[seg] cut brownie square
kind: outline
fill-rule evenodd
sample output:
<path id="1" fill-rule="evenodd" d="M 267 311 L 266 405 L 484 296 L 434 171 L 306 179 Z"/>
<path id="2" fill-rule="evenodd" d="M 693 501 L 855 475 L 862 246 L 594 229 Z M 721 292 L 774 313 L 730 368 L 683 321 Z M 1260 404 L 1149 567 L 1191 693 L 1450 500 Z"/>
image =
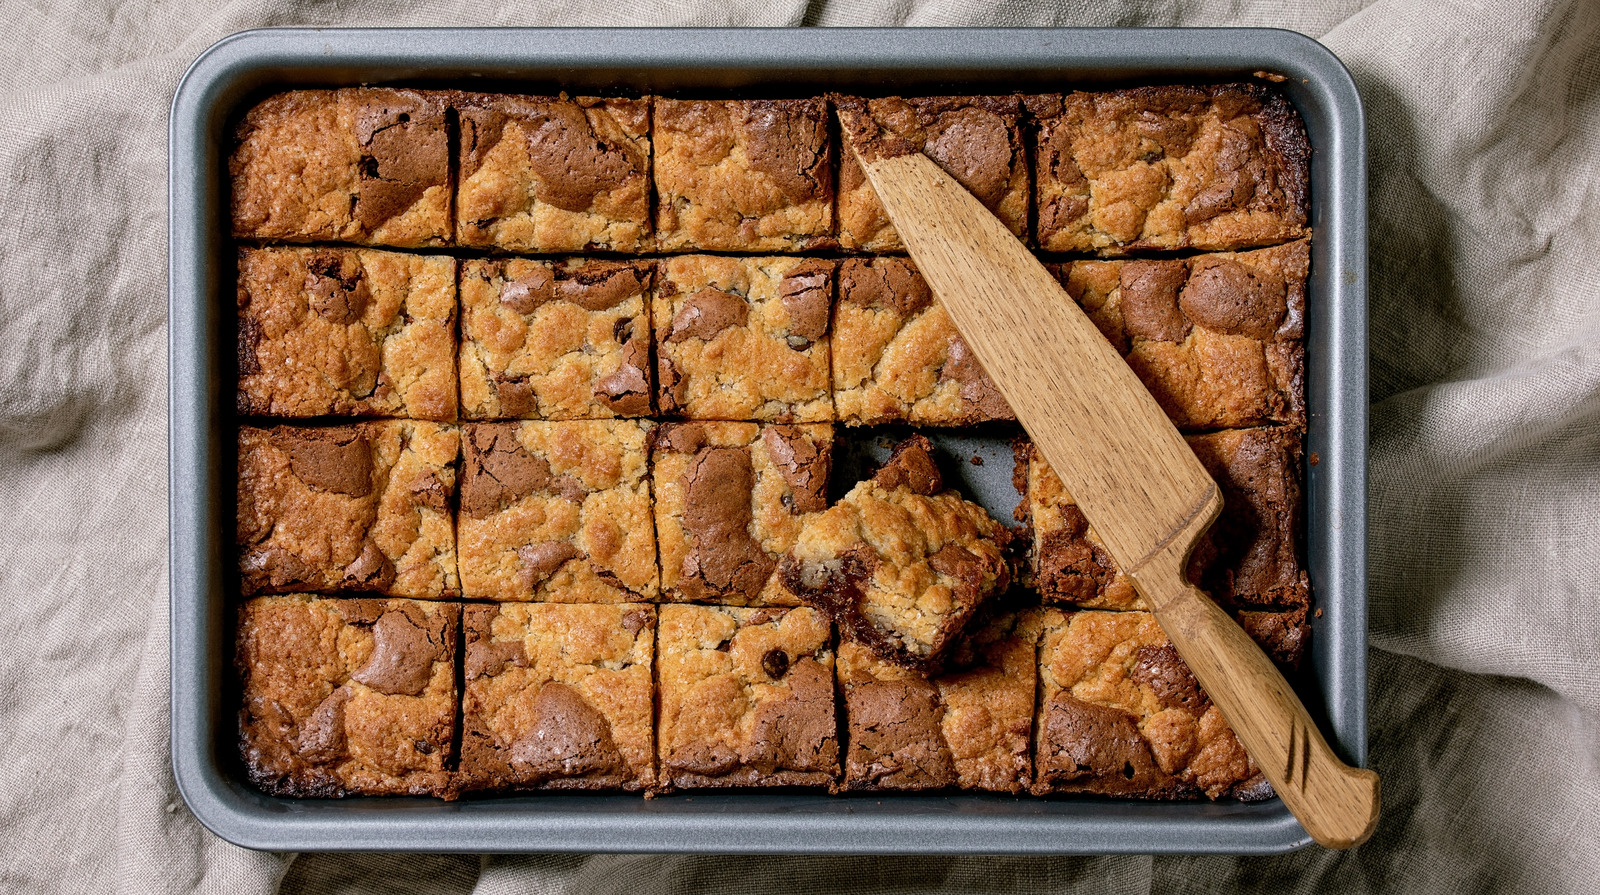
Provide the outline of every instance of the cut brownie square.
<path id="1" fill-rule="evenodd" d="M 652 308 L 657 355 L 658 406 L 663 415 L 710 420 L 790 422 L 819 422 L 833 419 L 828 333 L 833 295 L 835 262 L 820 259 L 681 256 L 660 262 Z"/>
<path id="2" fill-rule="evenodd" d="M 951 787 L 1017 793 L 1027 790 L 1032 779 L 1029 752 L 1035 699 L 1036 653 L 1040 619 L 1037 610 L 1003 614 L 976 629 L 957 646 L 945 672 L 932 678 L 883 661 L 855 642 L 841 642 L 838 653 L 838 671 L 847 735 L 843 788 L 849 790 L 919 790 Z"/>
<path id="3" fill-rule="evenodd" d="M 833 96 L 842 119 L 851 119 L 850 133 L 863 127 L 895 135 L 915 150 L 925 154 L 971 192 L 1015 234 L 1026 236 L 1030 200 L 1028 166 L 1019 123 L 1022 107 L 1018 96 L 964 96 L 862 99 L 857 97 Z M 853 153 L 845 149 L 840 162 L 838 206 L 840 243 L 844 248 L 872 252 L 904 251 L 905 247 Z"/>
<path id="4" fill-rule="evenodd" d="M 1036 121 L 1035 165 L 1038 246 L 1048 251 L 1092 251 L 1118 255 L 1134 249 L 1236 249 L 1291 240 L 1307 235 L 1310 149 L 1302 123 L 1292 105 L 1278 91 L 1251 83 L 1208 86 L 1166 86 L 1031 97 L 1026 102 Z"/>
<path id="5" fill-rule="evenodd" d="M 850 425 L 872 425 L 901 422 L 930 425 L 967 425 L 983 421 L 1015 419 L 1009 405 L 968 348 L 943 308 L 935 304 L 928 286 L 909 259 L 894 257 L 850 258 L 841 263 L 832 339 L 834 402 L 838 418 Z"/>
<path id="6" fill-rule="evenodd" d="M 462 736 L 459 779 L 462 791 L 522 789 L 646 789 L 655 785 L 652 662 L 656 615 L 653 607 L 639 604 L 573 605 L 519 604 L 469 605 L 464 608 L 465 654 Z"/>
<path id="7" fill-rule="evenodd" d="M 636 421 L 569 421 L 471 424 L 463 428 L 463 467 L 459 522 L 459 545 L 463 596 L 472 599 L 574 603 L 623 603 L 655 600 L 658 588 L 647 464 L 648 423 Z"/>
<path id="8" fill-rule="evenodd" d="M 455 797 L 446 765 L 451 753 L 456 700 L 454 668 L 459 605 L 392 599 L 314 599 L 306 594 L 252 598 L 240 608 L 235 657 L 242 686 L 242 706 L 239 717 L 242 759 L 251 782 L 270 795 L 298 797 L 341 797 L 354 794 L 404 794 Z"/>
<path id="9" fill-rule="evenodd" d="M 1145 612 L 1046 611 L 1040 654 L 1041 709 L 1038 721 L 1034 793 L 1041 794 L 1072 792 L 1157 799 L 1233 797 L 1252 801 L 1272 797 L 1272 789 L 1170 643 L 1153 616 Z"/>
<path id="10" fill-rule="evenodd" d="M 395 416 L 429 420 L 456 419 L 455 349 L 456 263 L 454 259 L 355 249 L 247 248 L 238 252 L 238 413 L 296 418 L 329 415 Z"/>
<path id="11" fill-rule="evenodd" d="M 659 712 L 658 747 L 661 778 L 666 787 L 679 789 L 760 786 L 830 786 L 838 773 L 838 746 L 834 700 L 834 664 L 829 623 L 822 615 L 808 608 L 784 609 L 667 605 L 659 608 L 658 659 Z"/>
<path id="12" fill-rule="evenodd" d="M 833 161 L 825 100 L 818 98 L 783 100 L 677 100 L 657 98 L 654 113 L 654 179 L 657 192 L 656 231 L 661 251 L 712 250 L 751 252 L 792 251 L 833 247 Z"/>
<path id="13" fill-rule="evenodd" d="M 803 601 L 829 615 L 844 634 L 890 662 L 927 674 L 938 670 L 946 652 L 987 597 L 1005 590 L 1010 580 L 1006 546 L 1010 533 L 982 508 L 945 488 L 932 456 L 932 443 L 918 434 L 897 445 L 890 460 L 872 478 L 858 484 L 834 506 L 810 519 L 778 569 L 781 583 Z"/>
<path id="14" fill-rule="evenodd" d="M 1187 436 L 1186 441 L 1222 489 L 1224 504 L 1219 518 L 1196 546 L 1189 565 L 1189 576 L 1224 606 L 1306 607 L 1309 603 L 1309 579 L 1299 560 L 1302 502 L 1300 487 L 1301 436 L 1297 429 L 1259 428 Z M 1147 605 L 1105 549 L 1049 464 L 1035 452 L 1029 462 L 1028 500 L 1034 535 L 1034 583 L 1046 602 L 1105 609 L 1144 609 Z"/>
<path id="15" fill-rule="evenodd" d="M 325 427 L 240 427 L 238 445 L 237 541 L 244 593 L 354 590 L 433 599 L 459 594 L 451 500 L 455 490 L 460 441 L 454 426 L 395 419 Z"/>
<path id="16" fill-rule="evenodd" d="M 647 416 L 651 411 L 649 294 L 654 264 L 572 260 L 557 262 L 516 259 L 466 260 L 461 273 L 462 331 L 460 386 L 464 416 L 469 418 L 592 419 Z"/>
<path id="17" fill-rule="evenodd" d="M 232 229 L 237 237 L 299 241 L 336 241 L 404 247 L 444 245 L 451 241 L 451 182 L 445 107 L 441 94 L 388 88 L 350 88 L 294 91 L 273 95 L 251 109 L 238 127 L 229 169 L 232 181 Z"/>
<path id="18" fill-rule="evenodd" d="M 773 576 L 779 560 L 795 543 L 806 520 L 825 508 L 832 456 L 832 428 L 826 424 L 762 426 L 750 423 L 684 423 L 663 425 L 654 435 L 652 465 L 662 591 L 664 600 L 745 605 L 797 605 L 797 601 Z"/>
<path id="19" fill-rule="evenodd" d="M 1082 261 L 1056 266 L 1057 277 L 1132 367 L 1176 425 L 1184 429 L 1240 428 L 1270 424 L 1304 425 L 1304 334 L 1305 288 L 1309 267 L 1309 244 L 1304 240 L 1249 252 L 1204 255 L 1186 259 L 1123 261 Z"/>
<path id="20" fill-rule="evenodd" d="M 459 244 L 521 252 L 640 251 L 651 249 L 648 184 L 650 103 L 648 99 L 542 97 L 472 94 L 459 94 L 451 100 L 460 120 L 460 179 L 456 209 L 456 234 Z"/>

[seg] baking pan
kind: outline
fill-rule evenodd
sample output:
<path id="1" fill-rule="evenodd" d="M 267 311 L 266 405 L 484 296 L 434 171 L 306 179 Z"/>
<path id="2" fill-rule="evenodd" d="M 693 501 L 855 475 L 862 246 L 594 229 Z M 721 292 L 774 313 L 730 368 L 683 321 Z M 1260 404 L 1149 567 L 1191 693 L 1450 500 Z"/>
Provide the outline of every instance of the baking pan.
<path id="1" fill-rule="evenodd" d="M 475 30 L 297 30 L 253 30 L 224 39 L 199 56 L 176 90 L 170 126 L 170 508 L 172 763 L 179 790 L 200 822 L 227 840 L 256 849 L 299 850 L 812 853 L 1277 853 L 1311 842 L 1281 801 L 1164 803 L 970 794 L 833 796 L 792 792 L 694 793 L 661 797 L 555 794 L 440 801 L 414 798 L 281 799 L 249 787 L 236 755 L 236 711 L 230 691 L 231 610 L 237 591 L 233 552 L 234 332 L 226 172 L 227 134 L 238 113 L 266 92 L 292 87 L 388 83 L 530 92 L 646 91 L 800 95 L 841 88 L 866 94 L 1049 91 L 1116 84 L 1239 79 L 1272 72 L 1303 117 L 1312 147 L 1312 272 L 1308 299 L 1306 476 L 1307 562 L 1317 606 L 1305 698 L 1338 753 L 1358 765 L 1366 760 L 1365 506 L 1367 429 L 1366 184 L 1363 115 L 1354 83 L 1334 55 L 1307 37 L 1279 30 L 986 29 L 916 30 Z M 985 465 L 1010 469 L 989 443 Z"/>

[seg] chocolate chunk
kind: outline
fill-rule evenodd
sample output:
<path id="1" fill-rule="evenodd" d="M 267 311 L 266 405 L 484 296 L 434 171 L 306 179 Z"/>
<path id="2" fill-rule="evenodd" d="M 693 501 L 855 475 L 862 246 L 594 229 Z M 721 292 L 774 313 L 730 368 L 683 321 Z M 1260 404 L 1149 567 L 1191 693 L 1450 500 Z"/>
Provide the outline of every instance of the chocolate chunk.
<path id="1" fill-rule="evenodd" d="M 1115 563 L 1103 548 L 1089 541 L 1086 536 L 1088 520 L 1076 506 L 1062 508 L 1062 527 L 1045 534 L 1036 556 L 1038 588 L 1057 601 L 1084 602 L 1099 596 L 1118 571 Z"/>
<path id="2" fill-rule="evenodd" d="M 1040 764 L 1043 777 L 1052 784 L 1080 783 L 1092 791 L 1115 795 L 1148 793 L 1172 782 L 1160 769 L 1133 716 L 1121 710 L 1081 701 L 1064 690 L 1053 697 L 1043 711 Z"/>
<path id="3" fill-rule="evenodd" d="M 836 766 L 838 757 L 837 731 L 833 707 L 833 674 L 814 658 L 804 657 L 795 662 L 783 680 L 789 691 L 787 696 L 758 703 L 753 711 L 753 728 L 749 745 L 743 757 L 745 763 L 767 776 L 780 770 L 817 771 L 831 770 Z"/>
<path id="4" fill-rule="evenodd" d="M 791 661 L 789 655 L 783 650 L 779 648 L 774 648 L 767 651 L 762 657 L 761 664 L 765 673 L 774 680 L 782 679 L 790 669 Z"/>
<path id="5" fill-rule="evenodd" d="M 850 749 L 847 772 L 850 782 L 902 789 L 940 788 L 954 784 L 956 775 L 952 754 L 942 729 L 944 710 L 936 689 L 929 681 L 912 678 L 903 680 L 871 680 L 846 691 Z"/>
<path id="6" fill-rule="evenodd" d="M 763 441 L 774 464 L 793 492 L 792 500 L 787 504 L 792 514 L 819 512 L 826 508 L 826 492 L 831 458 L 828 451 L 822 450 L 797 426 L 778 425 L 767 427 L 763 433 Z"/>
<path id="7" fill-rule="evenodd" d="M 542 305 L 555 299 L 555 278 L 550 269 L 542 265 L 532 265 L 525 269 L 516 279 L 507 281 L 502 284 L 499 295 L 499 302 L 504 306 L 520 314 L 532 314 Z"/>
<path id="8" fill-rule="evenodd" d="M 511 417 L 528 417 L 536 414 L 538 403 L 532 385 L 527 379 L 509 377 L 499 373 L 491 373 L 490 379 L 496 398 L 500 404 L 499 415 Z"/>
<path id="9" fill-rule="evenodd" d="M 550 483 L 550 490 L 565 500 L 578 504 L 582 504 L 589 494 L 588 490 L 578 478 L 568 474 L 560 474 L 552 477 Z"/>
<path id="10" fill-rule="evenodd" d="M 385 694 L 417 696 L 424 692 L 432 676 L 434 662 L 443 657 L 442 645 L 431 641 L 428 632 L 424 627 L 426 620 L 413 618 L 412 613 L 421 615 L 421 611 L 409 607 L 405 610 L 392 609 L 383 613 L 372 627 L 375 648 L 366 664 L 352 675 L 350 679 Z"/>
<path id="11" fill-rule="evenodd" d="M 682 523 L 693 545 L 683 560 L 681 587 L 692 600 L 703 601 L 732 596 L 755 598 L 770 576 L 775 562 L 748 531 L 753 518 L 751 502 L 754 485 L 754 473 L 749 451 L 740 448 L 710 447 L 699 450 L 684 475 L 685 498 Z"/>
<path id="12" fill-rule="evenodd" d="M 1175 648 L 1169 644 L 1157 647 L 1141 646 L 1137 652 L 1136 663 L 1129 676 L 1133 682 L 1151 688 L 1163 706 L 1170 709 L 1185 709 L 1197 718 L 1204 713 L 1210 702 L 1191 672 L 1179 656 Z"/>
<path id="13" fill-rule="evenodd" d="M 909 260 L 884 257 L 865 259 L 850 259 L 844 262 L 840 276 L 840 301 L 862 307 L 891 309 L 901 318 L 909 318 L 931 305 L 933 300 L 929 287 Z"/>
<path id="14" fill-rule="evenodd" d="M 368 590 L 384 590 L 393 584 L 396 573 L 393 562 L 370 537 L 364 541 L 362 551 L 358 558 L 343 569 L 343 577 L 342 586 L 353 589 Z"/>
<path id="15" fill-rule="evenodd" d="M 535 722 L 510 745 L 508 762 L 514 769 L 543 776 L 568 777 L 623 772 L 625 764 L 614 742 L 609 722 L 572 687 L 556 680 L 544 684 L 530 706 Z"/>
<path id="16" fill-rule="evenodd" d="M 784 276 L 779 288 L 782 303 L 790 318 L 789 334 L 805 342 L 801 349 L 822 338 L 828 329 L 831 306 L 831 263 L 813 260 L 802 262 Z"/>
<path id="17" fill-rule="evenodd" d="M 676 343 L 692 338 L 707 342 L 724 329 L 747 326 L 749 305 L 744 297 L 713 288 L 707 286 L 692 295 L 674 317 L 666 341 Z"/>
<path id="18" fill-rule="evenodd" d="M 924 435 L 913 435 L 895 446 L 889 459 L 873 477 L 873 482 L 883 489 L 906 488 L 915 493 L 930 496 L 944 490 L 941 473 L 932 457 L 933 445 Z"/>
<path id="19" fill-rule="evenodd" d="M 631 635 L 637 636 L 639 632 L 649 625 L 651 614 L 649 610 L 640 609 L 629 612 L 625 615 L 622 622 L 623 627 Z"/>
<path id="20" fill-rule="evenodd" d="M 608 310 L 631 298 L 642 295 L 646 287 L 647 273 L 633 265 L 611 262 L 590 262 L 559 281 L 555 291 L 559 298 L 592 312 Z"/>
<path id="21" fill-rule="evenodd" d="M 618 339 L 623 345 L 622 365 L 615 371 L 598 379 L 592 389 L 597 401 L 619 416 L 644 416 L 650 413 L 650 384 L 646 373 L 649 352 L 647 339 L 634 336 L 632 319 L 618 322 L 627 326 L 618 328 Z"/>
<path id="22" fill-rule="evenodd" d="M 519 547 L 517 553 L 522 566 L 522 579 L 530 588 L 534 588 L 552 575 L 569 560 L 580 558 L 583 554 L 571 543 L 563 541 L 545 541 Z"/>
<path id="23" fill-rule="evenodd" d="M 751 100 L 743 104 L 744 114 L 740 124 L 744 133 L 744 149 L 751 169 L 767 175 L 789 203 L 796 204 L 827 197 L 828 189 L 821 176 L 828 156 L 827 126 L 824 103 L 820 100 Z"/>
<path id="24" fill-rule="evenodd" d="M 954 542 L 946 544 L 928 557 L 929 565 L 937 572 L 961 582 L 975 584 L 981 579 L 982 561 L 978 555 Z"/>
<path id="25" fill-rule="evenodd" d="M 1182 343 L 1191 329 L 1190 321 L 1179 311 L 1178 300 L 1179 291 L 1188 278 L 1188 263 L 1178 261 L 1129 261 L 1124 263 L 1120 272 L 1121 309 L 1128 334 L 1134 338 Z"/>
<path id="26" fill-rule="evenodd" d="M 344 725 L 345 707 L 351 694 L 348 688 L 341 685 L 324 698 L 300 726 L 295 747 L 302 759 L 313 762 L 331 762 L 344 756 L 347 741 Z"/>
<path id="27" fill-rule="evenodd" d="M 348 325 L 359 321 L 371 301 L 371 294 L 358 257 L 354 252 L 326 252 L 311 256 L 307 262 L 307 273 L 303 283 L 303 289 L 311 310 L 330 322 L 339 325 Z"/>
<path id="28" fill-rule="evenodd" d="M 538 200 L 568 211 L 588 210 L 600 194 L 614 189 L 632 177 L 642 176 L 643 161 L 628 144 L 609 142 L 594 132 L 583 108 L 568 102 L 542 103 L 523 119 L 530 168 L 534 175 Z"/>
<path id="29" fill-rule="evenodd" d="M 986 206 L 992 209 L 1003 199 L 1011 181 L 1014 158 L 1010 128 L 1000 116 L 980 108 L 968 106 L 950 111 L 940 116 L 936 127 L 937 133 L 925 147 L 926 154 L 948 172 Z"/>
<path id="30" fill-rule="evenodd" d="M 1193 270 L 1179 297 L 1181 307 L 1191 320 L 1211 330 L 1266 340 L 1272 338 L 1287 314 L 1287 289 L 1282 277 L 1268 270 L 1248 267 L 1229 258 L 1196 258 Z"/>
<path id="31" fill-rule="evenodd" d="M 475 518 L 482 518 L 504 509 L 520 499 L 548 489 L 552 478 L 548 462 L 542 458 L 530 455 L 516 439 L 517 423 L 481 424 L 469 428 L 464 443 L 463 482 L 461 488 L 461 510 Z"/>
<path id="32" fill-rule="evenodd" d="M 353 211 L 358 222 L 369 233 L 379 228 L 387 221 L 405 212 L 420 199 L 431 186 L 446 186 L 448 179 L 448 149 L 442 111 L 414 95 L 399 91 L 368 91 L 374 98 L 359 109 L 356 116 L 357 137 L 362 149 L 358 197 Z"/>
<path id="33" fill-rule="evenodd" d="M 420 507 L 441 514 L 449 512 L 449 491 L 434 470 L 427 470 L 418 477 L 409 488 L 409 492 Z"/>
<path id="34" fill-rule="evenodd" d="M 951 342 L 945 363 L 940 370 L 940 381 L 956 381 L 961 383 L 959 394 L 971 413 L 986 419 L 1015 419 L 1014 413 L 998 388 L 983 369 L 977 358 L 970 350 L 963 339 L 958 334 Z"/>
<path id="35" fill-rule="evenodd" d="M 311 429 L 282 427 L 275 430 L 276 441 L 289 455 L 291 471 L 303 483 L 317 490 L 339 493 L 354 497 L 364 497 L 372 492 L 373 463 L 372 450 L 365 428 L 359 425 Z"/>

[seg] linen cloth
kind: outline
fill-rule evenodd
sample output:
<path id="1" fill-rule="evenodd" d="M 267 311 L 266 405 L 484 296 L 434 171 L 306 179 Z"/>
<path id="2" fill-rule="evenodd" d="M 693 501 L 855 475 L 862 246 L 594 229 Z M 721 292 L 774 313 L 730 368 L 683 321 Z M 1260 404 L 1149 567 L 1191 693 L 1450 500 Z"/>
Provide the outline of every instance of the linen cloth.
<path id="1" fill-rule="evenodd" d="M 25 1 L 6 5 L 0 36 L 0 476 L 0 588 L 0 891 L 450 892 L 931 891 L 1106 892 L 1234 891 L 1595 892 L 1600 880 L 1600 622 L 1600 194 L 1600 3 L 1566 0 L 1514 3 L 1459 0 L 1348 0 L 1312 5 L 1206 0 L 987 0 L 555 3 L 238 1 L 213 4 Z M 302 24 L 1091 25 L 1277 25 L 1318 37 L 1349 65 L 1368 105 L 1372 178 L 1371 757 L 1385 787 L 1384 819 L 1371 843 L 1344 854 L 1313 848 L 1277 858 L 865 859 L 624 857 L 427 857 L 264 854 L 235 848 L 203 830 L 180 802 L 168 768 L 165 402 L 165 179 L 167 105 L 185 66 L 211 42 L 245 27 Z"/>

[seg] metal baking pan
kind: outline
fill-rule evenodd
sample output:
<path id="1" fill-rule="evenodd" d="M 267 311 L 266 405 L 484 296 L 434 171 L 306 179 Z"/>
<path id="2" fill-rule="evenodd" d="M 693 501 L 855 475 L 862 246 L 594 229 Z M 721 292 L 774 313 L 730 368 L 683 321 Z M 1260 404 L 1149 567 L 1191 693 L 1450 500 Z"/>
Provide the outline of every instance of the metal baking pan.
<path id="1" fill-rule="evenodd" d="M 636 796 L 551 794 L 442 801 L 408 798 L 293 800 L 268 797 L 248 786 L 237 758 L 235 710 L 230 693 L 231 608 L 237 596 L 233 559 L 234 334 L 226 171 L 227 131 L 242 109 L 267 92 L 292 87 L 389 83 L 531 92 L 643 91 L 799 95 L 842 89 L 872 94 L 1041 91 L 1120 84 L 1239 79 L 1272 72 L 1303 117 L 1312 147 L 1313 262 L 1308 307 L 1307 560 L 1317 607 L 1305 697 L 1337 751 L 1356 764 L 1366 759 L 1366 612 L 1365 517 L 1367 428 L 1366 181 L 1363 114 L 1353 81 L 1334 55 L 1308 37 L 1276 30 L 487 30 L 261 30 L 227 37 L 199 56 L 175 92 L 170 129 L 170 509 L 172 760 L 176 781 L 190 809 L 212 832 L 243 846 L 272 850 L 817 853 L 1277 853 L 1311 841 L 1281 802 L 1172 803 L 970 795 L 879 795 L 842 797 L 796 792 L 682 794 L 646 800 Z M 1009 476 L 1009 464 L 994 455 L 986 465 Z"/>

